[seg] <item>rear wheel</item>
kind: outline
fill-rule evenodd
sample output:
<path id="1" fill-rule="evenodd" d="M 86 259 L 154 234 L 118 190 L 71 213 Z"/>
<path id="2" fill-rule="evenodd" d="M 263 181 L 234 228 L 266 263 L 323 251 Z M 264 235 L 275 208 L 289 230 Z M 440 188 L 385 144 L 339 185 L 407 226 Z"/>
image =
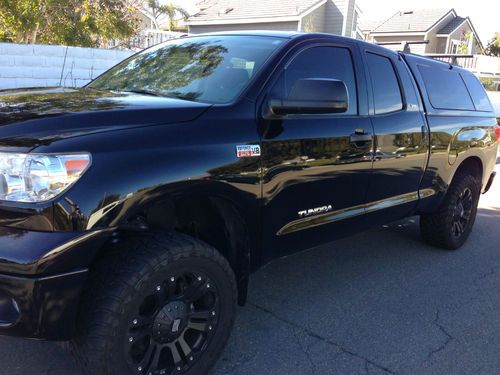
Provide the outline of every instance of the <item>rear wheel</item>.
<path id="1" fill-rule="evenodd" d="M 451 250 L 457 249 L 464 244 L 471 232 L 475 220 L 480 193 L 480 183 L 478 179 L 471 175 L 462 173 L 456 175 L 438 211 L 432 214 L 424 214 L 420 216 L 420 227 L 422 236 L 429 244 Z"/>
<path id="2" fill-rule="evenodd" d="M 236 286 L 234 275 L 227 261 L 214 249 L 198 240 L 181 235 L 158 235 L 150 237 L 135 239 L 124 248 L 117 250 L 99 262 L 93 273 L 89 292 L 86 296 L 79 325 L 79 335 L 75 343 L 76 352 L 88 373 L 97 374 L 205 374 L 213 367 L 228 340 L 235 314 Z"/>

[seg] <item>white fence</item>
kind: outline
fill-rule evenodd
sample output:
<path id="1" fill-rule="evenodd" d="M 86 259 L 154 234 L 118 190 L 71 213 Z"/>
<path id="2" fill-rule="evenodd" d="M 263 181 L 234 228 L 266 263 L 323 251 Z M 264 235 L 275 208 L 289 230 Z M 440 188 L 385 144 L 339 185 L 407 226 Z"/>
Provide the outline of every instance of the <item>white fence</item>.
<path id="1" fill-rule="evenodd" d="M 166 41 L 182 37 L 189 34 L 185 33 L 152 29 L 146 29 L 141 31 L 138 35 L 130 39 L 129 43 L 131 48 L 141 50 Z"/>
<path id="2" fill-rule="evenodd" d="M 0 43 L 0 89 L 27 87 L 60 86 L 66 86 L 77 87 L 85 84 L 122 60 L 130 56 L 134 52 L 128 51 L 44 45 L 34 45 L 7 43 Z"/>

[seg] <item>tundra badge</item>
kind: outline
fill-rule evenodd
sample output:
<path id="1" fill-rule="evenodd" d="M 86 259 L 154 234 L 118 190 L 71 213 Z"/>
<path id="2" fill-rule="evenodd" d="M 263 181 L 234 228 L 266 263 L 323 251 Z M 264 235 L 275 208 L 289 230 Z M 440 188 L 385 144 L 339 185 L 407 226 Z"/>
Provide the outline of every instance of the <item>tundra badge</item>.
<path id="1" fill-rule="evenodd" d="M 320 214 L 332 211 L 332 205 L 326 205 L 324 206 L 315 208 L 304 210 L 298 212 L 298 216 L 302 218 L 304 217 L 308 217 L 314 215 Z"/>

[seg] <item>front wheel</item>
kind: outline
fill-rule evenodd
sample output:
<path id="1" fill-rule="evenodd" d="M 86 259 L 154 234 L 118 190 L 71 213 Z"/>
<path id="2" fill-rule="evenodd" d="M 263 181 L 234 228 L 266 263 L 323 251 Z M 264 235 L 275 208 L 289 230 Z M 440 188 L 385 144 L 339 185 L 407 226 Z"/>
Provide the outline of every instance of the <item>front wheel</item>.
<path id="1" fill-rule="evenodd" d="M 235 316 L 236 296 L 236 285 L 234 275 L 227 261 L 214 249 L 198 240 L 186 236 L 176 235 L 159 235 L 133 240 L 100 261 L 93 271 L 91 282 L 84 304 L 79 324 L 79 334 L 74 346 L 78 358 L 89 374 L 136 374 L 140 375 L 205 374 L 213 367 L 228 340 Z"/>
<path id="2" fill-rule="evenodd" d="M 456 175 L 438 211 L 432 214 L 424 214 L 420 216 L 420 224 L 421 234 L 425 241 L 432 245 L 450 250 L 456 250 L 464 244 L 471 232 L 475 220 L 480 193 L 480 183 L 477 178 L 471 175 L 462 173 Z"/>

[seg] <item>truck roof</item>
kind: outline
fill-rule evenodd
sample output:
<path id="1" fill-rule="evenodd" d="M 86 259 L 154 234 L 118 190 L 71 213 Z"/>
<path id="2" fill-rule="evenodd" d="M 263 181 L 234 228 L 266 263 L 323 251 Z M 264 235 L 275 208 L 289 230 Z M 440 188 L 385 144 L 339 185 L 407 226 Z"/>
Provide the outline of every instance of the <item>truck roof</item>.
<path id="1" fill-rule="evenodd" d="M 347 40 L 351 43 L 355 43 L 361 46 L 377 49 L 378 48 L 386 52 L 389 51 L 395 54 L 399 53 L 395 51 L 382 46 L 357 39 L 326 33 L 312 32 L 283 31 L 261 30 L 239 30 L 237 31 L 228 31 L 214 32 L 192 35 L 193 37 L 198 36 L 222 35 L 229 36 L 266 36 L 278 38 L 292 39 L 301 38 L 307 39 L 322 38 L 327 38 L 340 41 L 345 41 Z"/>

